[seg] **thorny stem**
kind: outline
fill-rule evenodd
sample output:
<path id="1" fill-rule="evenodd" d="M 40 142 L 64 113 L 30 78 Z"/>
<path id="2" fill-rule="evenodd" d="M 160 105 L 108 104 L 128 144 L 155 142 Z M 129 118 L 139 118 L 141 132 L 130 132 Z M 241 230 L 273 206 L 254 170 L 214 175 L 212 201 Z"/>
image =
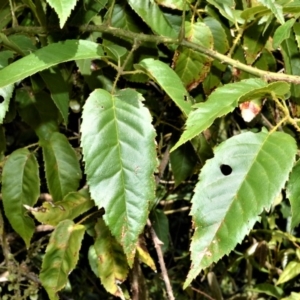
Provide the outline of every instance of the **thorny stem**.
<path id="1" fill-rule="evenodd" d="M 238 61 L 211 49 L 206 48 L 203 46 L 189 41 L 176 39 L 168 37 L 144 34 L 142 33 L 137 33 L 119 28 L 115 28 L 104 24 L 100 25 L 85 25 L 77 27 L 73 27 L 74 29 L 78 29 L 82 32 L 105 32 L 121 38 L 132 39 L 130 40 L 141 42 L 150 42 L 158 44 L 162 43 L 165 44 L 172 44 L 184 46 L 207 55 L 208 56 L 218 60 L 223 63 L 230 65 L 236 68 L 262 78 L 267 81 L 283 81 L 293 83 L 300 84 L 300 76 L 284 74 L 280 73 L 264 71 L 242 63 Z M 26 33 L 37 34 L 46 33 L 54 31 L 62 31 L 58 28 L 29 27 L 25 26 L 18 26 L 13 28 L 5 29 L 1 31 L 7 35 L 15 33 Z M 70 26 L 69 30 L 73 28 Z"/>
<path id="2" fill-rule="evenodd" d="M 173 293 L 173 291 L 170 283 L 170 279 L 169 279 L 167 270 L 165 264 L 161 247 L 162 242 L 159 239 L 156 233 L 153 228 L 150 220 L 148 218 L 147 223 L 147 225 L 150 231 L 151 237 L 157 253 L 159 264 L 160 266 L 163 279 L 164 282 L 166 287 L 168 298 L 168 300 L 175 300 Z"/>

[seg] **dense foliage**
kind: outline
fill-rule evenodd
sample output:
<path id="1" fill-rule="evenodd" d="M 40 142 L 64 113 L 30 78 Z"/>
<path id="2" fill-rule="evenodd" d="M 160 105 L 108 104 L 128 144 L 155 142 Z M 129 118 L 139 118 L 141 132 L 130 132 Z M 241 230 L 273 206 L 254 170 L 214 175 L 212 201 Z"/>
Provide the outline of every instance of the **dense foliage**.
<path id="1" fill-rule="evenodd" d="M 300 22 L 300 0 L 293 0 L 206 0 L 0 0 L 0 149 L 2 173 L 1 181 L 0 232 L 1 253 L 0 290 L 1 299 L 246 299 L 299 299 L 300 250 L 299 223 L 300 195 L 298 150 L 300 126 Z"/>

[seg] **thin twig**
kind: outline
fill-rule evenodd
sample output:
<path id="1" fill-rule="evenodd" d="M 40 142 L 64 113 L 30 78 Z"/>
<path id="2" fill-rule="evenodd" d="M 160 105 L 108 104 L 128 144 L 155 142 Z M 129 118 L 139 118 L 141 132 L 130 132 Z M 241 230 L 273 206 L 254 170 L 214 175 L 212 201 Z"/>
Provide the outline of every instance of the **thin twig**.
<path id="1" fill-rule="evenodd" d="M 216 51 L 186 40 L 181 40 L 163 36 L 150 35 L 141 33 L 137 33 L 122 29 L 123 28 L 116 28 L 103 24 L 101 25 L 82 25 L 78 27 L 73 27 L 74 29 L 78 29 L 82 32 L 104 32 L 122 38 L 134 40 L 141 42 L 150 42 L 158 44 L 169 44 L 180 45 L 204 54 L 221 62 L 232 66 L 236 68 L 262 78 L 268 81 L 283 81 L 293 83 L 300 84 L 300 76 L 284 74 L 273 72 L 264 71 L 238 61 Z M 54 31 L 62 32 L 61 28 L 51 27 L 47 28 L 39 27 L 18 26 L 11 28 L 5 29 L 1 31 L 7 35 L 18 33 L 40 34 L 43 33 L 47 34 Z M 65 28 L 65 30 L 70 30 L 73 28 Z"/>
<path id="2" fill-rule="evenodd" d="M 164 282 L 166 287 L 168 298 L 170 300 L 175 300 L 173 293 L 172 287 L 171 286 L 170 281 L 167 270 L 165 264 L 161 247 L 162 243 L 159 239 L 155 231 L 152 226 L 151 222 L 148 218 L 147 223 L 147 225 L 149 228 L 152 240 L 156 250 L 158 257 L 159 264 L 160 266 L 163 279 Z"/>
<path id="3" fill-rule="evenodd" d="M 206 297 L 206 298 L 212 300 L 216 300 L 204 292 L 193 287 L 191 287 L 192 289 L 193 290 L 200 294 L 201 294 Z"/>

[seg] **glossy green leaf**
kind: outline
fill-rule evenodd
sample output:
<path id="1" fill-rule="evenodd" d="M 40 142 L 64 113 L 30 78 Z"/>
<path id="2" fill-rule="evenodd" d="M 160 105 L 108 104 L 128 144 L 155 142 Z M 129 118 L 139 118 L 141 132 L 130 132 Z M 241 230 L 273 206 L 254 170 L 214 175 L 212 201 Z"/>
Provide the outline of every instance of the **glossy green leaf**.
<path id="1" fill-rule="evenodd" d="M 291 37 L 285 40 L 281 43 L 281 51 L 283 56 L 284 62 L 285 72 L 288 74 L 296 75 L 300 75 L 300 63 L 299 52 L 296 41 L 295 40 L 293 36 L 291 36 Z M 300 102 L 300 85 L 298 84 L 291 84 L 291 99 L 295 102 L 299 104 Z"/>
<path id="2" fill-rule="evenodd" d="M 226 33 L 220 22 L 219 22 L 215 19 L 211 17 L 206 17 L 203 21 L 209 28 L 212 34 L 213 38 L 213 43 L 209 41 L 205 47 L 209 47 L 213 44 L 214 49 L 220 53 L 224 54 L 225 53 L 229 50 L 229 45 Z"/>
<path id="3" fill-rule="evenodd" d="M 213 40 L 214 49 L 220 53 L 225 54 L 229 49 L 229 45 L 226 33 L 220 22 L 215 19 L 211 17 L 208 17 L 203 20 L 205 24 L 209 27 L 212 33 L 214 42 Z M 217 60 L 213 60 L 212 64 L 211 64 L 209 73 L 207 75 L 202 84 L 205 94 L 210 94 L 212 90 L 214 90 L 220 83 L 224 72 L 227 66 Z"/>
<path id="4" fill-rule="evenodd" d="M 18 111 L 23 120 L 30 126 L 33 128 L 40 139 L 48 139 L 52 133 L 58 131 L 58 123 L 59 113 L 48 93 L 43 91 L 35 94 L 29 89 L 22 88 L 24 89 L 16 89 L 16 101 L 18 105 Z"/>
<path id="5" fill-rule="evenodd" d="M 127 6 L 129 5 L 123 3 L 123 5 L 121 4 L 116 3 L 114 6 L 112 16 L 111 22 L 112 26 L 119 28 L 123 28 L 123 29 L 135 32 L 140 32 L 140 30 L 132 15 L 132 13 L 131 8 Z"/>
<path id="6" fill-rule="evenodd" d="M 70 20 L 68 22 L 69 24 L 73 24 L 77 26 L 80 24 L 84 24 L 86 25 L 90 23 L 93 18 L 99 14 L 102 9 L 104 9 L 105 5 L 107 4 L 108 0 L 85 0 L 83 1 L 78 3 L 78 5 L 76 8 L 75 12 L 72 16 Z"/>
<path id="7" fill-rule="evenodd" d="M 63 200 L 58 202 L 52 203 L 45 201 L 41 207 L 30 209 L 31 212 L 37 220 L 41 223 L 56 226 L 59 222 L 67 219 L 72 220 L 94 207 L 95 203 L 90 198 L 89 193 L 87 189 L 83 189 L 77 192 L 71 192 L 66 195 Z"/>
<path id="8" fill-rule="evenodd" d="M 75 267 L 77 263 L 82 240 L 84 235 L 85 229 L 83 225 L 74 224 L 72 220 L 66 220 L 61 222 L 60 222 L 51 235 L 43 260 L 41 272 L 39 277 L 43 286 L 46 290 L 50 299 L 51 300 L 58 299 L 57 292 L 61 290 L 66 284 L 69 275 Z"/>
<path id="9" fill-rule="evenodd" d="M 97 276 L 100 277 L 101 282 L 104 287 L 108 292 L 117 297 L 123 296 L 122 291 L 118 285 L 124 281 L 127 277 L 129 269 L 126 258 L 121 246 L 111 234 L 109 228 L 107 227 L 102 219 L 99 219 L 95 225 L 96 237 L 95 243 L 93 247 L 96 253 L 97 259 Z"/>
<path id="10" fill-rule="evenodd" d="M 238 21 L 239 23 L 243 23 L 243 19 L 240 18 L 240 14 L 241 12 L 235 9 L 235 1 L 231 0 L 207 0 L 207 2 L 214 6 L 224 17 L 234 23 L 235 23 Z"/>
<path id="11" fill-rule="evenodd" d="M 210 69 L 211 62 L 211 58 L 193 50 L 182 47 L 179 47 L 174 56 L 173 61 L 174 69 L 187 89 L 190 90 L 197 87 L 200 82 L 202 82 L 207 75 Z M 208 26 L 201 22 L 192 23 L 188 22 L 185 22 L 185 39 L 203 46 L 206 48 L 211 49 L 213 48 L 213 37 L 211 32 Z"/>
<path id="12" fill-rule="evenodd" d="M 40 49 L 18 60 L 6 67 L 0 70 L 0 88 L 19 81 L 38 72 L 49 68 L 60 63 L 73 60 L 93 58 L 94 59 L 103 57 L 103 50 L 99 44 L 85 40 L 69 40 L 61 42 L 54 43 Z"/>
<path id="13" fill-rule="evenodd" d="M 54 9 L 58 16 L 60 21 L 60 26 L 62 29 L 65 24 L 75 6 L 77 2 L 77 0 L 46 0 L 47 3 Z"/>
<path id="14" fill-rule="evenodd" d="M 167 217 L 163 211 L 157 209 L 151 212 L 151 220 L 153 228 L 159 239 L 163 244 L 161 246 L 162 251 L 165 252 L 168 250 L 169 246 L 169 237 L 170 233 L 169 228 L 169 222 Z"/>
<path id="15" fill-rule="evenodd" d="M 39 188 L 40 184 L 39 177 L 38 164 L 35 156 L 26 149 L 21 148 L 11 153 L 4 165 L 2 177 L 2 195 L 5 214 L 14 229 L 23 239 L 27 248 L 29 247 L 31 238 L 35 229 L 35 225 L 33 221 L 27 213 L 23 205 L 33 206 L 36 202 L 40 193 Z"/>
<path id="16" fill-rule="evenodd" d="M 2 100 L 0 104 L 0 124 L 2 124 L 7 111 L 8 111 L 9 107 L 10 100 L 12 96 L 14 89 L 14 85 L 9 85 L 2 88 L 0 88 L 0 99 Z"/>
<path id="17" fill-rule="evenodd" d="M 68 123 L 68 119 L 69 99 L 69 95 L 68 86 L 61 73 L 59 69 L 57 68 L 51 68 L 40 73 L 45 83 L 51 94 L 51 97 L 56 106 L 60 112 L 61 116 L 63 117 L 64 123 L 66 126 Z"/>
<path id="18" fill-rule="evenodd" d="M 289 38 L 291 33 L 291 29 L 293 26 L 295 22 L 295 19 L 290 19 L 285 23 L 277 28 L 274 34 L 273 39 L 273 46 L 276 50 L 284 40 Z"/>
<path id="19" fill-rule="evenodd" d="M 191 109 L 191 103 L 186 101 L 188 98 L 188 94 L 181 81 L 177 74 L 169 67 L 164 63 L 160 61 L 149 58 L 150 59 L 145 59 L 141 61 L 138 65 L 135 65 L 135 68 L 144 70 L 151 79 L 155 80 L 168 95 L 171 98 L 184 114 L 186 117 L 190 113 Z"/>
<path id="20" fill-rule="evenodd" d="M 263 80 L 259 79 L 250 79 L 235 83 L 228 84 L 217 89 L 209 96 L 206 102 L 195 105 L 193 106 L 198 108 L 196 110 L 191 112 L 186 122 L 186 128 L 180 139 L 176 144 L 171 150 L 172 152 L 181 145 L 199 134 L 206 129 L 212 124 L 215 119 L 225 115 L 234 110 L 234 108 L 238 106 L 238 104 L 243 96 L 248 93 L 266 86 L 267 84 Z"/>
<path id="21" fill-rule="evenodd" d="M 278 285 L 286 282 L 289 281 L 300 274 L 300 262 L 294 261 L 290 261 L 286 267 L 285 267 L 278 280 L 276 283 L 276 285 Z"/>
<path id="22" fill-rule="evenodd" d="M 278 2 L 279 1 L 275 2 L 274 0 L 258 0 L 258 2 L 259 2 L 263 5 L 271 10 L 279 22 L 279 23 L 283 24 L 285 22 L 284 19 L 282 7 Z"/>
<path id="23" fill-rule="evenodd" d="M 300 174 L 300 161 L 298 160 L 293 169 L 290 175 L 289 181 L 288 181 L 286 193 L 287 193 L 287 198 L 289 199 L 291 207 L 292 215 L 291 223 L 290 228 L 291 230 L 300 224 L 300 186 L 299 182 Z"/>
<path id="24" fill-rule="evenodd" d="M 292 168 L 297 150 L 295 141 L 290 135 L 280 132 L 269 133 L 264 131 L 256 134 L 250 132 L 244 133 L 229 139 L 218 146 L 215 150 L 215 157 L 207 161 L 200 174 L 193 198 L 191 214 L 193 218 L 195 229 L 191 245 L 191 254 L 192 266 L 184 286 L 187 287 L 200 271 L 208 267 L 230 252 L 245 236 L 259 219 L 259 215 L 264 209 L 268 210 L 283 187 Z"/>
<path id="25" fill-rule="evenodd" d="M 155 33 L 163 36 L 176 38 L 179 33 L 173 28 L 160 9 L 158 5 L 154 1 L 150 0 L 128 0 L 128 2 L 131 7 L 141 18 L 153 31 Z"/>
<path id="26" fill-rule="evenodd" d="M 177 186 L 188 177 L 192 175 L 194 170 L 197 163 L 197 157 L 194 150 L 192 145 L 189 143 L 185 143 L 185 144 L 178 148 L 174 151 L 170 153 L 170 161 L 174 178 L 175 180 L 175 186 Z"/>
<path id="27" fill-rule="evenodd" d="M 272 26 L 268 26 L 267 30 L 266 28 L 265 30 L 266 25 L 265 24 L 261 24 L 257 21 L 258 22 L 255 22 L 244 31 L 243 40 L 243 47 L 247 64 L 252 65 L 256 59 L 257 59 L 261 52 L 263 50 L 270 35 L 271 34 Z"/>
<path id="28" fill-rule="evenodd" d="M 156 167 L 155 133 L 151 123 L 151 117 L 149 111 L 141 104 L 143 99 L 140 94 L 130 89 L 119 91 L 115 96 L 104 90 L 95 90 L 90 96 L 84 106 L 82 126 L 81 125 L 82 139 L 81 143 L 85 164 L 85 171 L 90 189 L 91 195 L 98 207 L 105 207 L 104 219 L 112 233 L 123 247 L 130 265 L 132 265 L 138 237 L 146 222 L 149 204 L 154 198 L 154 179 L 153 174 Z"/>
<path id="29" fill-rule="evenodd" d="M 81 178 L 81 171 L 77 156 L 76 155 L 74 150 L 65 136 L 62 133 L 54 132 L 48 140 L 44 140 L 40 142 L 43 150 L 43 157 L 44 159 L 46 176 L 48 188 L 52 197 L 54 202 L 63 200 L 64 197 L 70 192 L 76 191 L 79 185 L 79 182 Z"/>

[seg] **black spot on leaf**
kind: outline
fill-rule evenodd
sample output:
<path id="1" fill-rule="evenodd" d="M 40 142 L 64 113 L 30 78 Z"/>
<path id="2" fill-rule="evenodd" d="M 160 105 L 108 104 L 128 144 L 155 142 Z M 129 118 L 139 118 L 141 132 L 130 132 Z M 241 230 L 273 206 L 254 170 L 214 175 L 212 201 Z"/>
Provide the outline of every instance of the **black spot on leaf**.
<path id="1" fill-rule="evenodd" d="M 227 176 L 231 174 L 232 173 L 232 169 L 229 165 L 223 164 L 220 166 L 220 169 L 223 175 Z"/>

